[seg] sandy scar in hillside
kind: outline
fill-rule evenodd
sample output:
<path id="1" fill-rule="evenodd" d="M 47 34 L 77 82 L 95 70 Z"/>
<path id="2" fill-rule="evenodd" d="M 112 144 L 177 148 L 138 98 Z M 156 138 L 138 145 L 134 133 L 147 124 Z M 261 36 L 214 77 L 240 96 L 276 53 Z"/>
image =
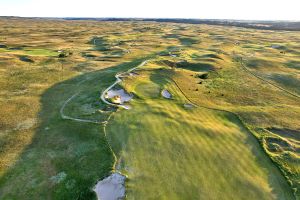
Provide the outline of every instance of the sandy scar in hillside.
<path id="1" fill-rule="evenodd" d="M 94 190 L 96 192 L 98 200 L 120 200 L 125 198 L 125 181 L 126 177 L 119 173 L 113 173 L 108 177 L 98 182 L 95 187 Z"/>

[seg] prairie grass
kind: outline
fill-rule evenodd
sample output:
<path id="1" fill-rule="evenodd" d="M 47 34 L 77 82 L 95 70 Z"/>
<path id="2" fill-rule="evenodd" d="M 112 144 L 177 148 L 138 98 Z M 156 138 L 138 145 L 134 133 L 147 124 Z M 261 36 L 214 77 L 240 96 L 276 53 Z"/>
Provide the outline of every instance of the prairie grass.
<path id="1" fill-rule="evenodd" d="M 113 113 L 113 118 L 107 125 L 109 141 L 118 157 L 122 171 L 129 176 L 127 185 L 128 198 L 143 199 L 147 197 L 157 199 L 293 199 L 290 188 L 299 198 L 299 141 L 297 135 L 300 128 L 299 84 L 300 37 L 298 32 L 278 31 L 267 31 L 243 28 L 201 25 L 142 22 L 109 22 L 14 18 L 0 18 L 0 44 L 4 45 L 0 52 L 0 199 L 96 199 L 93 188 L 97 181 L 116 169 L 115 158 L 107 140 L 102 124 L 85 123 L 62 119 L 60 109 L 71 96 L 78 93 L 65 107 L 64 114 L 70 117 L 103 122 Z M 122 87 L 136 94 L 132 104 L 133 109 L 129 111 L 110 109 L 99 100 L 100 93 L 114 81 L 115 74 L 128 69 L 149 58 L 154 59 L 139 75 L 123 82 Z M 173 100 L 162 99 L 159 94 L 166 87 L 174 96 Z M 183 105 L 188 99 L 199 106 L 190 110 Z M 70 53 L 66 58 L 59 58 L 59 50 Z M 232 112 L 217 111 L 201 107 L 206 107 Z M 273 87 L 270 83 L 280 86 L 283 90 Z M 198 78 L 207 73 L 206 79 Z M 284 89 L 296 95 L 290 96 Z M 33 61 L 28 62 L 21 56 Z"/>

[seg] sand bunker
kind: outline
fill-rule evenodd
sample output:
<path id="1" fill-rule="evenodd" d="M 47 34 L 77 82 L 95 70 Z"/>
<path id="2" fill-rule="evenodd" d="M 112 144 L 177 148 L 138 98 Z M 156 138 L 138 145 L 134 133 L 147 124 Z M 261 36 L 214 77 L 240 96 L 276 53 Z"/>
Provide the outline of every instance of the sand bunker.
<path id="1" fill-rule="evenodd" d="M 126 177 L 119 173 L 113 173 L 113 174 L 106 178 L 101 181 L 98 182 L 95 187 L 94 190 L 96 193 L 99 200 L 120 200 L 124 198 L 125 196 L 125 181 Z"/>
<path id="2" fill-rule="evenodd" d="M 133 95 L 129 94 L 123 89 L 117 90 L 112 90 L 114 89 L 110 90 L 106 93 L 106 94 L 105 98 L 110 99 L 114 99 L 114 103 L 123 104 L 125 102 L 126 102 L 130 101 L 133 97 Z"/>
<path id="3" fill-rule="evenodd" d="M 161 94 L 163 97 L 168 99 L 172 98 L 172 96 L 170 92 L 168 90 L 164 89 L 165 90 L 162 90 Z"/>
<path id="4" fill-rule="evenodd" d="M 187 103 L 183 105 L 185 106 L 183 107 L 188 108 L 193 108 L 194 106 L 194 105 Z"/>

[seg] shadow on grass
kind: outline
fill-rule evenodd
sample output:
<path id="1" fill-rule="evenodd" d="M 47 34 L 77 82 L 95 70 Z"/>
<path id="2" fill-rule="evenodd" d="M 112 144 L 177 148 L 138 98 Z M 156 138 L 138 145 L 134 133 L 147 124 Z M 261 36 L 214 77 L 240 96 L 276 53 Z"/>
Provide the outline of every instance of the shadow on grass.
<path id="1" fill-rule="evenodd" d="M 194 44 L 196 44 L 200 42 L 198 39 L 196 39 L 185 37 L 180 37 L 182 38 L 178 38 L 181 44 L 182 45 L 186 46 L 190 46 Z"/>
<path id="2" fill-rule="evenodd" d="M 106 138 L 102 125 L 89 123 L 85 123 L 62 119 L 60 115 L 60 109 L 66 100 L 80 90 L 80 95 L 91 95 L 97 97 L 107 87 L 115 81 L 115 74 L 120 71 L 125 71 L 141 63 L 146 58 L 138 59 L 109 68 L 88 73 L 76 77 L 56 84 L 44 92 L 40 101 L 41 105 L 41 109 L 38 115 L 39 120 L 39 124 L 35 131 L 31 144 L 25 147 L 18 159 L 0 179 L 0 199 L 96 199 L 96 195 L 92 190 L 98 180 L 107 176 L 112 171 L 115 160 L 112 152 Z M 77 110 L 72 110 L 73 114 L 77 116 L 79 114 Z M 82 101 L 82 98 L 74 99 L 74 104 L 77 101 Z"/>
<path id="3" fill-rule="evenodd" d="M 181 63 L 177 63 L 176 67 L 179 68 L 190 70 L 196 72 L 205 72 L 210 71 L 215 69 L 215 66 L 211 64 L 207 63 L 195 63 L 183 62 L 179 62 Z"/>
<path id="4" fill-rule="evenodd" d="M 157 188 L 153 187 L 159 185 L 160 193 L 169 189 L 169 183 L 158 181 L 162 177 L 172 177 L 172 172 L 176 171 L 176 175 L 181 174 L 185 175 L 187 171 L 192 171 L 194 166 L 198 170 L 202 169 L 196 165 L 189 165 L 178 159 L 182 158 L 175 153 L 180 152 L 187 152 L 191 153 L 190 146 L 180 143 L 180 137 L 175 137 L 181 132 L 174 125 L 179 123 L 181 127 L 193 127 L 190 131 L 197 129 L 202 138 L 208 138 L 216 149 L 220 148 L 224 150 L 224 155 L 234 154 L 228 157 L 224 156 L 215 156 L 219 150 L 212 151 L 210 155 L 203 153 L 201 156 L 201 145 L 196 153 L 202 157 L 198 161 L 199 165 L 203 164 L 205 159 L 205 164 L 213 169 L 208 173 L 217 174 L 218 179 L 227 181 L 237 193 L 237 198 L 243 196 L 251 196 L 252 199 L 268 199 L 272 196 L 279 199 L 292 199 L 292 194 L 289 187 L 277 168 L 270 161 L 255 137 L 251 133 L 243 123 L 235 114 L 222 110 L 206 108 L 195 108 L 186 112 L 187 118 L 180 114 L 176 115 L 178 110 L 177 106 L 167 106 L 159 110 L 155 108 L 155 104 L 159 105 L 162 102 L 158 101 L 152 105 L 142 102 L 136 108 L 117 115 L 108 128 L 114 151 L 119 156 L 125 155 L 121 163 L 121 168 L 131 174 L 130 170 L 134 170 L 135 176 L 130 178 L 129 191 L 134 199 L 133 190 L 137 196 L 145 191 L 142 187 L 140 192 L 134 182 L 141 178 L 136 175 L 138 174 L 145 180 L 146 178 L 140 168 L 142 162 L 147 162 L 151 161 L 152 168 L 155 173 L 150 175 L 152 181 L 146 181 L 142 184 L 149 194 L 148 198 L 155 199 L 160 198 L 154 193 Z M 198 177 L 190 176 L 185 176 L 186 182 L 174 182 L 170 183 L 172 186 L 171 191 L 182 191 L 182 193 L 176 193 L 176 198 L 187 199 L 209 198 L 210 194 L 198 190 L 198 187 L 206 186 L 206 182 L 212 182 L 216 180 L 203 178 L 201 184 L 194 188 L 186 183 Z M 170 150 L 166 156 L 164 149 L 159 149 L 156 145 L 157 136 L 152 138 L 142 135 L 153 135 L 147 129 L 155 131 L 161 130 L 154 128 L 160 124 L 153 125 L 149 119 L 154 119 L 158 118 L 162 124 L 167 124 L 166 129 L 175 129 L 171 132 L 175 134 L 167 139 L 167 134 L 161 142 L 165 142 L 164 148 L 169 148 Z M 151 81 L 163 88 L 174 74 L 174 71 L 170 69 L 154 69 L 150 76 Z M 193 124 L 185 119 L 199 115 L 199 111 L 203 116 L 207 111 L 208 115 L 219 119 L 215 125 L 216 129 L 212 130 L 210 126 L 206 127 L 205 123 L 202 125 L 200 116 L 199 123 L 194 129 Z M 266 192 L 259 182 L 251 182 L 249 176 L 255 176 L 267 170 L 267 173 L 263 180 L 267 185 L 270 190 Z M 240 136 L 231 136 L 231 131 L 225 132 L 223 136 L 218 129 L 218 124 L 222 124 L 222 126 L 235 128 Z M 239 148 L 249 148 L 249 153 L 244 154 Z M 149 150 L 138 155 L 139 147 Z M 161 170 L 160 163 L 164 163 L 163 167 L 166 168 L 170 167 L 170 170 Z M 172 158 L 172 163 L 165 162 L 165 158 Z M 238 170 L 245 170 L 247 174 L 239 174 Z M 193 154 L 186 154 L 186 157 L 194 159 Z M 200 138 L 192 137 L 193 141 Z M 146 160 L 152 156 L 153 160 Z M 136 159 L 136 162 L 132 162 L 131 159 Z M 231 141 L 231 146 L 226 142 Z M 173 167 L 175 162 L 178 167 Z M 223 141 L 224 138 L 228 138 L 228 140 Z M 188 131 L 184 133 L 188 136 Z M 199 139 L 199 143 L 204 140 Z M 130 147 L 126 146 L 131 143 Z M 165 135 L 162 131 L 161 135 Z"/>
<path id="5" fill-rule="evenodd" d="M 287 66 L 288 68 L 297 69 L 295 70 L 300 70 L 300 61 L 290 61 L 286 63 L 285 66 Z"/>

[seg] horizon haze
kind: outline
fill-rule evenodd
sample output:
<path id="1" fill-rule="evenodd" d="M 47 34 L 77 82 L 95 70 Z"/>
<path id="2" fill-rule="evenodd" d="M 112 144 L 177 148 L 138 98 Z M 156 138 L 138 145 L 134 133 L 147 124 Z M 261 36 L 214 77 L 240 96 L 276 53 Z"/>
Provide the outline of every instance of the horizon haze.
<path id="1" fill-rule="evenodd" d="M 203 19 L 217 19 L 240 20 L 277 20 L 300 21 L 300 12 L 297 10 L 300 6 L 300 2 L 296 0 L 276 1 L 276 2 L 268 0 L 264 1 L 254 0 L 248 0 L 243 2 L 236 0 L 232 0 L 222 1 L 218 0 L 202 1 L 191 0 L 181 1 L 177 0 L 173 1 L 160 1 L 156 0 L 143 2 L 136 0 L 120 1 L 122 0 L 107 1 L 87 0 L 83 2 L 77 0 L 73 1 L 67 0 L 63 1 L 55 0 L 50 1 L 26 0 L 0 0 L 1 13 L 0 16 L 38 17 L 56 17 L 60 18 L 69 17 L 96 18 L 180 18 Z"/>

